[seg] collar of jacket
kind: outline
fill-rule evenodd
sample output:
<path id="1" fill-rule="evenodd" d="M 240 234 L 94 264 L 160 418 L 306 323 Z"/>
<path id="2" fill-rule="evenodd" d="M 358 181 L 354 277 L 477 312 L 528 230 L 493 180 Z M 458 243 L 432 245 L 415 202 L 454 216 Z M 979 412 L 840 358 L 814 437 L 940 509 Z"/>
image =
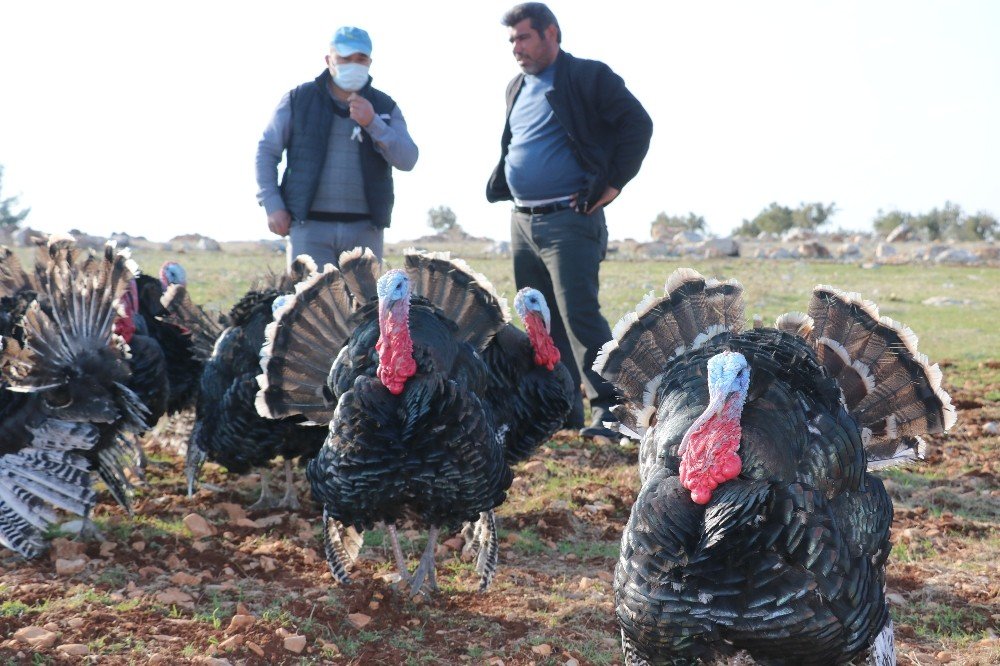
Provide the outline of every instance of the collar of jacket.
<path id="1" fill-rule="evenodd" d="M 553 80 L 553 90 L 559 89 L 560 84 L 564 84 L 568 75 L 568 69 L 575 58 L 570 54 L 560 49 L 555 62 L 556 68 Z M 507 118 L 508 120 L 514 104 L 521 90 L 526 74 L 521 71 L 515 78 L 509 88 L 507 99 Z"/>

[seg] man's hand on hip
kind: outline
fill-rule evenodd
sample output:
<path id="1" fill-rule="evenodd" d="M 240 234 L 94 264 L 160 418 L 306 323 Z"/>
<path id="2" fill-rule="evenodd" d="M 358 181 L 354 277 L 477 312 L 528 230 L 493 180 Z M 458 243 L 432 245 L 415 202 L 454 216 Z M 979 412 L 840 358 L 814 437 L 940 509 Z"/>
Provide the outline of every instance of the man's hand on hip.
<path id="1" fill-rule="evenodd" d="M 366 127 L 371 123 L 374 118 L 374 110 L 371 102 L 356 93 L 352 93 L 348 98 L 351 119 L 358 123 L 361 127 Z"/>
<path id="2" fill-rule="evenodd" d="M 268 215 L 268 226 L 271 232 L 283 237 L 288 235 L 291 224 L 291 218 L 290 213 L 286 210 L 282 209 L 274 212 Z"/>
<path id="3" fill-rule="evenodd" d="M 586 212 L 588 215 L 603 207 L 615 199 L 619 195 L 620 190 L 611 186 L 608 186 L 603 193 L 599 200 L 591 205 Z"/>

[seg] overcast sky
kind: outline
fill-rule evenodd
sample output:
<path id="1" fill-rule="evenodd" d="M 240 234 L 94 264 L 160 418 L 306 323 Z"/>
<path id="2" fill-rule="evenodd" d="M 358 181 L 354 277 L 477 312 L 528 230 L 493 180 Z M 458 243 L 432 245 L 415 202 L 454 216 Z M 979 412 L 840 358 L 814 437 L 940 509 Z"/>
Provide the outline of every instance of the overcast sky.
<path id="1" fill-rule="evenodd" d="M 6 2 L 0 15 L 0 162 L 5 168 L 2 193 L 33 209 L 26 223 L 45 232 L 77 228 L 100 235 L 119 230 L 157 240 L 195 231 L 222 240 L 269 238 L 264 213 L 256 204 L 253 162 L 259 137 L 282 93 L 321 72 L 331 35 L 339 25 L 358 24 L 372 35 L 375 85 L 397 99 L 421 154 L 414 172 L 396 174 L 396 204 L 389 241 L 427 234 L 427 209 L 449 205 L 466 231 L 499 239 L 509 238 L 509 205 L 485 202 L 485 182 L 499 155 L 506 83 L 517 71 L 500 18 L 511 3 L 492 0 L 432 2 L 151 2 L 85 2 Z M 794 207 L 803 202 L 837 203 L 832 225 L 867 229 L 878 209 L 923 212 L 951 200 L 970 213 L 984 210 L 1000 217 L 1000 2 L 981 0 L 682 2 L 560 0 L 549 3 L 563 27 L 563 47 L 574 55 L 602 60 L 620 74 L 654 119 L 654 136 L 642 170 L 607 211 L 611 238 L 649 239 L 649 222 L 659 213 L 704 215 L 712 231 L 722 235 L 772 202 Z"/>

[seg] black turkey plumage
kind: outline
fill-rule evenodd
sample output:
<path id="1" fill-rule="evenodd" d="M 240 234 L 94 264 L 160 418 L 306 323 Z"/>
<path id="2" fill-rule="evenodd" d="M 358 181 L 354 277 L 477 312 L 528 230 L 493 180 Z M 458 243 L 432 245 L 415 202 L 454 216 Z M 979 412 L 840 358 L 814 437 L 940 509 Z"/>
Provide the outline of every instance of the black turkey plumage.
<path id="1" fill-rule="evenodd" d="M 293 267 L 293 272 L 272 286 L 252 289 L 233 307 L 229 315 L 231 325 L 220 334 L 211 357 L 205 365 L 199 388 L 195 422 L 189 442 L 187 468 L 190 495 L 202 462 L 207 459 L 224 466 L 230 473 L 243 474 L 254 468 L 265 467 L 278 455 L 285 459 L 286 493 L 276 503 L 269 490 L 266 469 L 262 470 L 262 494 L 252 508 L 270 508 L 276 506 L 297 509 L 299 505 L 293 484 L 291 461 L 299 456 L 310 457 L 318 451 L 326 436 L 326 428 L 303 424 L 304 418 L 292 417 L 276 421 L 258 415 L 255 405 L 261 350 L 265 337 L 265 329 L 272 320 L 275 301 L 290 294 L 296 281 L 315 271 L 315 264 L 306 257 L 300 257 Z"/>
<path id="2" fill-rule="evenodd" d="M 504 501 L 512 477 L 501 440 L 495 431 L 490 405 L 483 399 L 489 372 L 478 354 L 507 322 L 506 307 L 483 277 L 449 256 L 407 252 L 404 270 L 392 270 L 376 280 L 378 266 L 371 252 L 358 250 L 342 254 L 339 270 L 331 266 L 298 289 L 295 297 L 276 317 L 263 358 L 258 410 L 275 418 L 297 413 L 317 422 L 329 421 L 329 437 L 307 470 L 315 499 L 323 504 L 328 563 L 336 578 L 346 581 L 352 555 L 342 542 L 341 525 L 360 532 L 382 522 L 387 525 L 400 573 L 415 595 L 427 586 L 435 590 L 434 555 L 438 531 L 479 519 L 487 524 L 479 569 L 481 588 L 488 587 L 494 573 L 497 548 L 492 510 Z M 409 577 L 393 525 L 405 518 L 414 518 L 429 526 L 428 543 L 417 570 Z"/>
<path id="3" fill-rule="evenodd" d="M 87 517 L 96 502 L 90 471 L 95 469 L 119 502 L 129 508 L 130 486 L 126 473 L 135 452 L 134 436 L 142 427 L 143 406 L 126 385 L 129 375 L 125 342 L 112 332 L 118 299 L 133 275 L 134 264 L 110 245 L 102 257 L 78 258 L 71 239 L 52 238 L 46 258 L 37 260 L 34 275 L 25 272 L 14 254 L 5 248 L 0 251 L 0 292 L 2 296 L 2 336 L 0 408 L 0 544 L 26 557 L 37 557 L 48 548 L 43 535 L 47 526 L 57 520 L 56 508 Z"/>
<path id="4" fill-rule="evenodd" d="M 195 347 L 192 331 L 170 320 L 170 313 L 163 304 L 164 290 L 159 279 L 142 273 L 136 279 L 137 301 L 137 315 L 142 318 L 146 335 L 156 341 L 163 353 L 165 363 L 168 394 L 165 413 L 174 414 L 195 404 L 198 386 L 204 364 Z"/>
<path id="5" fill-rule="evenodd" d="M 560 360 L 559 352 L 549 335 L 550 314 L 543 295 L 535 289 L 526 286 L 514 298 L 514 309 L 525 326 L 525 332 L 508 323 L 501 329 L 483 352 L 482 356 L 489 370 L 486 397 L 492 408 L 495 426 L 504 441 L 506 459 L 511 465 L 526 460 L 561 427 L 572 406 L 574 391 L 571 375 Z"/>
<path id="6" fill-rule="evenodd" d="M 203 369 L 205 364 L 211 356 L 216 342 L 229 322 L 227 317 L 221 316 L 218 312 L 209 313 L 202 307 L 194 303 L 188 292 L 186 272 L 178 262 L 167 261 L 160 268 L 160 283 L 163 291 L 160 302 L 164 312 L 163 319 L 190 334 L 193 355 Z"/>
<path id="7" fill-rule="evenodd" d="M 875 664 L 894 663 L 892 626 L 883 590 L 893 507 L 881 481 L 867 470 L 921 458 L 925 444 L 917 435 L 947 431 L 956 418 L 937 369 L 916 351 L 916 337 L 905 327 L 879 315 L 875 305 L 829 287 L 816 287 L 808 313 L 783 314 L 774 327 L 745 330 L 741 285 L 706 279 L 687 268 L 671 275 L 663 298 L 650 295 L 619 322 L 594 367 L 617 386 L 625 402 L 614 410 L 627 434 L 640 438 L 640 491 L 623 536 L 615 578 L 616 610 L 627 664 L 679 664 L 730 657 L 741 650 L 762 664 L 841 664 L 860 659 Z"/>

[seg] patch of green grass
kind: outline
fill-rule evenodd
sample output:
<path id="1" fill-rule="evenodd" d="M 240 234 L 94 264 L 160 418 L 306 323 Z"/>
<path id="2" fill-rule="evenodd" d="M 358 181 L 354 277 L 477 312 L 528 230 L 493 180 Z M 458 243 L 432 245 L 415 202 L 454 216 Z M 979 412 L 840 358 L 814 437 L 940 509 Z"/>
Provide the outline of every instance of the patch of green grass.
<path id="1" fill-rule="evenodd" d="M 896 612 L 899 622 L 911 625 L 919 636 L 952 644 L 960 648 L 983 639 L 990 624 L 989 614 L 984 608 L 960 604 L 919 603 L 903 607 Z"/>
<path id="2" fill-rule="evenodd" d="M 930 540 L 926 539 L 921 539 L 910 542 L 904 541 L 900 541 L 893 546 L 891 553 L 891 560 L 900 563 L 913 563 L 932 558 L 937 556 L 937 552 Z"/>
<path id="3" fill-rule="evenodd" d="M 513 543 L 512 549 L 520 554 L 529 556 L 533 555 L 537 555 L 548 550 L 548 546 L 543 542 L 537 532 L 533 528 L 527 527 L 515 531 L 516 539 Z M 501 542 L 505 540 L 506 535 L 504 530 L 498 530 Z"/>
<path id="4" fill-rule="evenodd" d="M 559 541 L 557 545 L 559 552 L 564 555 L 572 553 L 576 555 L 582 560 L 596 558 L 601 558 L 616 561 L 618 560 L 620 547 L 618 542 L 594 541 Z"/>
<path id="5" fill-rule="evenodd" d="M 15 600 L 11 600 L 0 603 L 0 617 L 19 617 L 32 611 L 32 608 L 20 601 Z"/>
<path id="6" fill-rule="evenodd" d="M 123 567 L 115 565 L 103 569 L 97 577 L 95 582 L 101 585 L 104 585 L 116 589 L 123 587 L 127 583 L 128 577 L 128 572 Z"/>

